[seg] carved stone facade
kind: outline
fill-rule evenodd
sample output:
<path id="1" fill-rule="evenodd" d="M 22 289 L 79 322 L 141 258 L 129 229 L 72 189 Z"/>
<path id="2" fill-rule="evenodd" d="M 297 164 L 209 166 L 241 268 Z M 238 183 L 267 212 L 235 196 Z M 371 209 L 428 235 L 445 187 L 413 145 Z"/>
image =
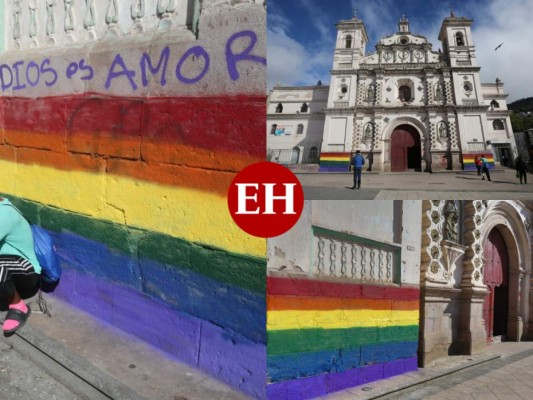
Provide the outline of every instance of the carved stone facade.
<path id="1" fill-rule="evenodd" d="M 343 297 L 355 296 L 368 307 L 370 298 L 388 297 L 399 306 L 391 306 L 392 313 L 401 308 L 397 290 L 417 290 L 418 311 L 416 331 L 411 340 L 417 339 L 418 351 L 411 354 L 421 367 L 431 365 L 441 358 L 456 354 L 470 355 L 479 352 L 498 340 L 517 341 L 533 339 L 533 285 L 531 280 L 533 237 L 531 222 L 533 217 L 533 201 L 366 201 L 350 202 L 330 201 L 307 201 L 300 221 L 288 233 L 268 240 L 268 259 L 269 295 L 286 296 L 285 302 L 306 301 L 318 307 L 318 298 L 329 296 L 336 314 L 333 320 L 345 327 L 361 324 L 363 311 L 347 304 L 361 304 Z M 302 317 L 294 324 L 317 327 L 324 325 L 321 335 L 328 336 L 324 314 L 312 313 L 308 305 L 308 319 Z M 273 307 L 266 318 L 269 329 L 276 330 L 276 310 L 282 310 L 282 299 L 278 298 L 277 308 Z M 284 364 L 271 363 L 269 369 L 273 377 Z M 295 380 L 301 379 L 306 371 L 292 370 Z M 494 286 L 494 271 L 500 272 L 501 281 Z M 331 374 L 334 380 L 336 370 L 329 368 L 322 373 Z M 377 318 L 377 311 L 373 309 L 371 319 Z M 286 333 L 294 334 L 296 326 Z M 321 363 L 316 365 L 317 370 L 324 367 Z M 303 315 L 302 310 L 293 317 Z M 345 337 L 355 337 L 347 332 Z M 390 321 L 381 326 L 390 326 Z"/>
<path id="2" fill-rule="evenodd" d="M 476 50 L 471 30 L 472 20 L 451 15 L 443 20 L 439 36 L 443 51 L 432 51 L 432 45 L 425 37 L 411 32 L 408 20 L 404 17 L 399 21 L 398 32 L 379 40 L 373 53 L 366 53 L 368 38 L 364 22 L 357 17 L 337 23 L 337 40 L 334 52 L 329 95 L 324 117 L 323 135 L 321 152 L 327 156 L 321 159 L 321 163 L 334 153 L 337 158 L 360 150 L 371 162 L 371 169 L 379 171 L 423 171 L 475 169 L 473 162 L 474 155 L 493 155 L 495 163 L 505 155 L 508 159 L 514 159 L 516 149 L 502 83 L 484 84 L 480 81 L 480 68 L 476 60 Z M 273 105 L 269 105 L 268 122 L 280 117 L 273 114 Z M 278 90 L 288 91 L 291 87 L 274 87 L 272 98 Z M 375 127 L 372 135 L 365 135 L 367 125 Z M 269 148 L 280 140 L 269 136 Z M 284 119 L 296 118 L 284 112 Z"/>
<path id="3" fill-rule="evenodd" d="M 453 354 L 472 354 L 480 351 L 489 343 L 495 340 L 507 340 L 516 341 L 533 339 L 533 324 L 529 323 L 533 306 L 533 298 L 531 294 L 532 238 L 527 223 L 533 212 L 533 202 L 489 201 L 454 201 L 460 217 L 458 221 L 458 235 L 455 241 L 444 240 L 446 225 L 445 211 L 450 201 L 423 202 L 421 265 L 421 334 L 419 344 L 420 362 L 422 366 L 430 365 L 440 358 Z M 492 291 L 500 290 L 490 287 L 487 278 L 493 257 L 489 250 L 491 236 L 500 236 L 504 255 L 501 267 L 506 275 L 504 279 L 505 295 L 496 300 L 501 304 L 509 304 L 503 310 L 495 311 L 486 305 Z M 494 335 L 489 321 L 494 318 L 495 312 L 504 315 L 499 320 L 498 334 Z"/>

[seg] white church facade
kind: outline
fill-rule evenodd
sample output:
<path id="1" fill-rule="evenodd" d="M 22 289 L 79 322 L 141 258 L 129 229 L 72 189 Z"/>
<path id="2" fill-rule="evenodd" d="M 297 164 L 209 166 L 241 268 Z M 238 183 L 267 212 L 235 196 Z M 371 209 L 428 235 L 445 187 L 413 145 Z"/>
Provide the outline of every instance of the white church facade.
<path id="1" fill-rule="evenodd" d="M 443 20 L 439 35 L 443 50 L 434 51 L 426 38 L 410 31 L 409 21 L 403 16 L 398 25 L 398 32 L 382 39 L 377 43 L 375 52 L 366 54 L 368 38 L 364 22 L 356 17 L 337 23 L 337 38 L 330 84 L 305 87 L 276 86 L 269 95 L 267 122 L 267 144 L 270 160 L 285 164 L 312 163 L 319 159 L 320 171 L 348 171 L 351 154 L 359 149 L 368 160 L 369 169 L 376 171 L 405 171 L 474 170 L 474 156 L 486 155 L 492 166 L 510 164 L 517 153 L 502 81 L 496 78 L 495 83 L 482 83 L 471 28 L 473 20 L 452 15 Z"/>

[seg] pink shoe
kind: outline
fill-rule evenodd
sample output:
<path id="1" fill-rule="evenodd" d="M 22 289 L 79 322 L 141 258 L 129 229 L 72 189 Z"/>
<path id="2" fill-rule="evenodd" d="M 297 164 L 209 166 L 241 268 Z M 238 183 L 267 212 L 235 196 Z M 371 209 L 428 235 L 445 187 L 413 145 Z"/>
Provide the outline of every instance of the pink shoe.
<path id="1" fill-rule="evenodd" d="M 19 329 L 23 327 L 32 311 L 28 306 L 28 311 L 25 313 L 15 308 L 10 308 L 6 316 L 3 326 L 4 336 L 10 336 L 16 332 Z"/>

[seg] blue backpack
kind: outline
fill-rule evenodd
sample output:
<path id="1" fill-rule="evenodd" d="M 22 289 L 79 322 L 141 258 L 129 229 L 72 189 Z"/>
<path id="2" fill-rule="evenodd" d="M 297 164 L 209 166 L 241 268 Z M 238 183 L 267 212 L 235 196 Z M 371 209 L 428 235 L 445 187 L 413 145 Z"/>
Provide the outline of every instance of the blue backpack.
<path id="1" fill-rule="evenodd" d="M 31 224 L 18 209 L 18 208 L 11 204 L 8 204 L 12 207 L 27 220 L 31 228 L 32 234 L 34 241 L 34 250 L 38 261 L 41 267 L 41 276 L 40 289 L 44 292 L 49 293 L 53 292 L 58 285 L 60 280 L 62 270 L 58 259 L 52 237 L 50 235 L 44 228 Z"/>
<path id="2" fill-rule="evenodd" d="M 47 293 L 53 292 L 59 283 L 62 270 L 57 256 L 55 247 L 52 238 L 46 230 L 36 225 L 30 225 L 32 231 L 34 242 L 34 248 L 38 261 L 42 268 L 41 275 L 41 290 Z"/>

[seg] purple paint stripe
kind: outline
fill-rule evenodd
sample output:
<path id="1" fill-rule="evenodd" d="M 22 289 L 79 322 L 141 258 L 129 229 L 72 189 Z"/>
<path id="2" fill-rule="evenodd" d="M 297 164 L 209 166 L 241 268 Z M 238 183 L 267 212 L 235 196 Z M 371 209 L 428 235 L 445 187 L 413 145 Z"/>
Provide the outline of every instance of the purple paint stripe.
<path id="1" fill-rule="evenodd" d="M 178 311 L 161 302 L 157 302 L 130 288 L 119 286 L 70 269 L 64 269 L 61 279 L 61 283 L 55 291 L 56 296 L 106 322 L 149 343 L 159 349 L 205 372 L 258 399 L 265 399 L 266 359 L 266 346 L 224 329 L 211 323 Z"/>
<path id="2" fill-rule="evenodd" d="M 267 399 L 272 400 L 304 400 L 327 395 L 329 393 L 361 385 L 378 380 L 417 370 L 417 358 L 413 357 L 389 362 L 376 364 L 337 373 L 322 374 L 316 376 L 271 384 L 267 386 Z"/>
<path id="3" fill-rule="evenodd" d="M 349 164 L 347 161 L 346 165 L 342 166 L 320 166 L 319 171 L 320 172 L 348 172 L 349 168 Z"/>

